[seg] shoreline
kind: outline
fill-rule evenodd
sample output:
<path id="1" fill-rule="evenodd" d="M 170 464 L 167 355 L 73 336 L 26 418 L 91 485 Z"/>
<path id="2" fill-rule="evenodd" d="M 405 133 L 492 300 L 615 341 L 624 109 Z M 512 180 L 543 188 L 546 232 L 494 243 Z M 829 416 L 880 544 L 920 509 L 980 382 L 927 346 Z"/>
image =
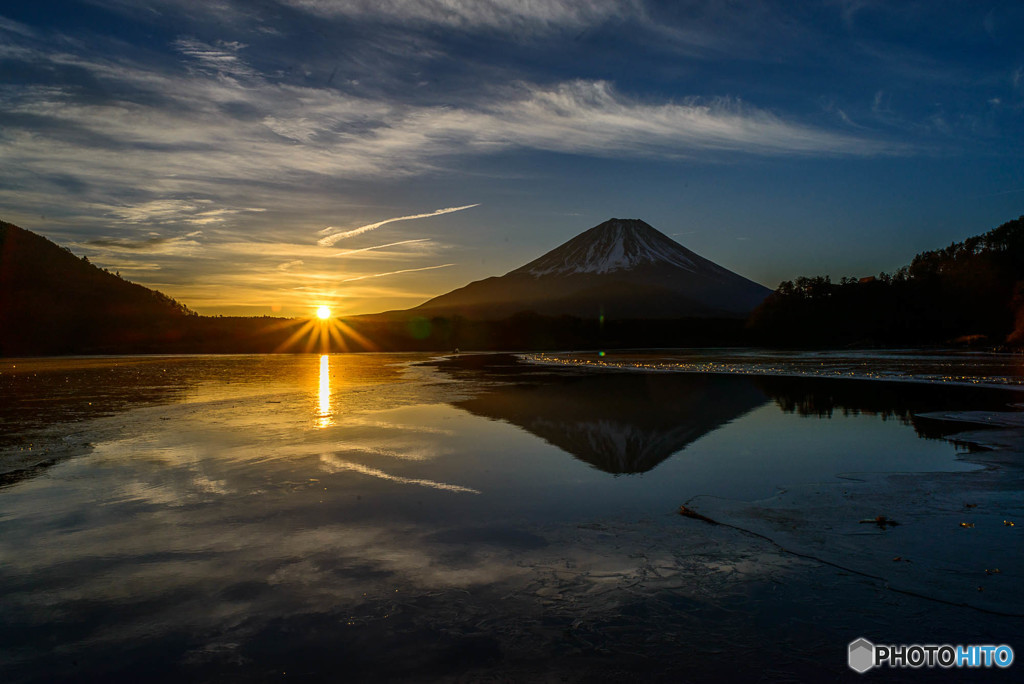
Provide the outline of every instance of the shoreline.
<path id="1" fill-rule="evenodd" d="M 730 363 L 710 361 L 701 363 L 684 361 L 655 363 L 624 359 L 620 361 L 600 359 L 574 358 L 561 358 L 565 356 L 577 355 L 577 352 L 543 353 L 525 353 L 515 352 L 514 356 L 524 363 L 536 366 L 559 367 L 603 371 L 619 371 L 643 373 L 675 373 L 733 375 L 763 377 L 778 377 L 835 380 L 854 380 L 919 384 L 941 386 L 1000 389 L 1024 392 L 1024 376 L 976 376 L 960 375 L 953 378 L 939 376 L 935 374 L 882 375 L 826 368 L 814 371 L 790 368 L 759 367 L 757 361 Z M 857 357 L 861 362 L 872 360 L 869 355 Z M 844 357 L 832 357 L 833 362 Z M 785 363 L 786 359 L 780 359 L 780 365 Z"/>

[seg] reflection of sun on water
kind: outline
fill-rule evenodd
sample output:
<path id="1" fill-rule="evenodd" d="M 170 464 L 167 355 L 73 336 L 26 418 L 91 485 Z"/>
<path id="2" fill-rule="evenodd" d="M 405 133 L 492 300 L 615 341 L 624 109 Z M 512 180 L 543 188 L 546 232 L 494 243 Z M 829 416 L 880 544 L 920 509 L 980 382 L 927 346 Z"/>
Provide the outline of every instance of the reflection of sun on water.
<path id="1" fill-rule="evenodd" d="M 317 428 L 324 428 L 329 426 L 333 423 L 330 402 L 330 369 L 329 356 L 325 354 L 320 356 L 319 391 L 319 405 L 318 418 L 316 424 Z"/>

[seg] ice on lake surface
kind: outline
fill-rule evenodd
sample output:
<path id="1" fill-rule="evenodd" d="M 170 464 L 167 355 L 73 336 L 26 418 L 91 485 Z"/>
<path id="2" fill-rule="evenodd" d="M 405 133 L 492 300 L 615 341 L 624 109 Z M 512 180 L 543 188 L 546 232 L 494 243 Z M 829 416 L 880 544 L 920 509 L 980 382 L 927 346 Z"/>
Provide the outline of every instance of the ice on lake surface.
<path id="1" fill-rule="evenodd" d="M 551 356 L 538 363 L 504 355 L 436 356 L 405 354 L 9 359 L 0 362 L 0 675 L 3 681 L 105 680 L 444 680 L 675 681 L 725 677 L 812 679 L 846 677 L 845 645 L 861 636 L 880 643 L 1019 643 L 1024 621 L 1020 404 L 1021 356 L 944 354 L 782 355 L 788 366 L 777 374 L 752 367 L 781 362 L 750 351 Z M 641 364 L 675 364 L 712 364 L 715 372 L 642 372 Z M 930 382 L 881 382 L 862 378 L 917 375 Z M 722 524 L 680 516 L 683 504 Z M 895 527 L 861 522 L 881 516 L 901 523 Z M 851 357 L 861 366 L 849 380 Z"/>
<path id="2" fill-rule="evenodd" d="M 602 352 L 538 354 L 525 355 L 535 363 L 629 370 L 804 377 L 867 379 L 948 385 L 1024 387 L 1024 355 L 1019 354 L 940 350 L 895 350 L 789 351 L 754 349 L 687 349 L 683 350 L 649 350 L 606 353 Z"/>

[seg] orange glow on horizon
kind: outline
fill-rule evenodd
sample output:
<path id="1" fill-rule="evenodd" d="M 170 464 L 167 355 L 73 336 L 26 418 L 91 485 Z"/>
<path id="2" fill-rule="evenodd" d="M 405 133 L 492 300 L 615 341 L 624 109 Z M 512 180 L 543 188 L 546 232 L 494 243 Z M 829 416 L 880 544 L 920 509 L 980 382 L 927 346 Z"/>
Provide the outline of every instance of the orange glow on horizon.
<path id="1" fill-rule="evenodd" d="M 326 306 L 319 306 L 316 311 L 317 317 L 321 320 L 326 320 L 330 318 L 331 314 L 330 309 Z"/>

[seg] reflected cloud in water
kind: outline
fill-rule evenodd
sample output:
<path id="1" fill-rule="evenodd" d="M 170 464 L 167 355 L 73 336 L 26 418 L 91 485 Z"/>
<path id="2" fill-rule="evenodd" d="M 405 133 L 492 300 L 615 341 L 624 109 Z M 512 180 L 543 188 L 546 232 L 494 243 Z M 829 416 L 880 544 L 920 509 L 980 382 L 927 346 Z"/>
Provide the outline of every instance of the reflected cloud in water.
<path id="1" fill-rule="evenodd" d="M 420 478 L 413 478 L 393 475 L 376 468 L 372 468 L 364 465 L 340 459 L 330 455 L 322 455 L 322 460 L 326 471 L 331 472 L 350 471 L 377 478 L 403 484 L 411 484 L 440 490 L 463 493 L 480 494 L 479 490 L 464 486 Z"/>

